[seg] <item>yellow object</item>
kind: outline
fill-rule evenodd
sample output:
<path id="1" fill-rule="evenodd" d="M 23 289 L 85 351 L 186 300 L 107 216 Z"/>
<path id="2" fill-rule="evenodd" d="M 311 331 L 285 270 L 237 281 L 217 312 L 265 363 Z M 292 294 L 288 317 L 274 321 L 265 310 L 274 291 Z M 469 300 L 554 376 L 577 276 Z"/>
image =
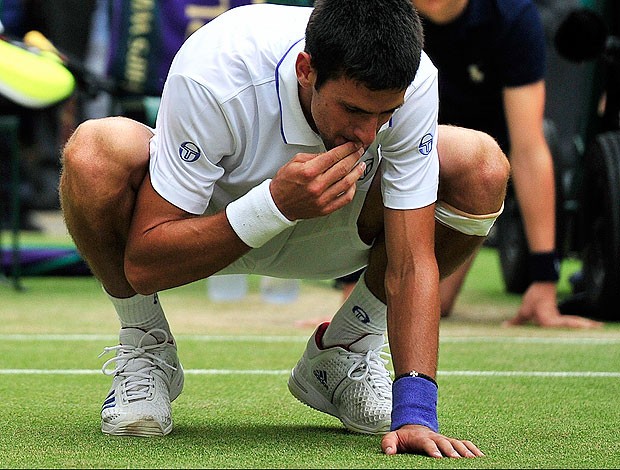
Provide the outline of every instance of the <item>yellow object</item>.
<path id="1" fill-rule="evenodd" d="M 39 49 L 41 51 L 50 52 L 59 57 L 59 52 L 55 47 L 40 31 L 32 30 L 25 34 L 23 40 L 26 45 L 32 47 Z"/>
<path id="2" fill-rule="evenodd" d="M 27 50 L 9 42 L 0 40 L 0 95 L 4 96 L 15 103 L 28 108 L 44 108 L 57 103 L 69 97 L 75 89 L 75 78 L 54 53 L 55 49 L 47 50 L 41 54 Z"/>

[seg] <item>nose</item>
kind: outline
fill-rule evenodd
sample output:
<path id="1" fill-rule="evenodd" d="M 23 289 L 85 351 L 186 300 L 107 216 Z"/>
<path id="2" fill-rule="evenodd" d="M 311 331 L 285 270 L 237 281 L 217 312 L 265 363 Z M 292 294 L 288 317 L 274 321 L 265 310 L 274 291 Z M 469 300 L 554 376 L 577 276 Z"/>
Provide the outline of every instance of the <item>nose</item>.
<path id="1" fill-rule="evenodd" d="M 381 126 L 378 117 L 366 117 L 366 118 L 357 122 L 354 130 L 354 134 L 357 140 L 362 143 L 365 148 L 371 145 L 374 140 L 375 140 L 377 133 Z"/>

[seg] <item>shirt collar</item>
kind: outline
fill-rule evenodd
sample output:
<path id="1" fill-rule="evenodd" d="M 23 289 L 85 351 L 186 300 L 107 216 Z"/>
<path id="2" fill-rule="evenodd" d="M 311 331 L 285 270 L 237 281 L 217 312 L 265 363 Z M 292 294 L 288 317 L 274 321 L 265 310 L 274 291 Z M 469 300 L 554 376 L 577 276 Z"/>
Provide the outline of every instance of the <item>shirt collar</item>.
<path id="1" fill-rule="evenodd" d="M 304 50 L 305 41 L 301 39 L 290 47 L 278 64 L 275 71 L 276 77 L 276 89 L 278 96 L 281 121 L 280 128 L 282 138 L 285 144 L 301 145 L 315 147 L 324 145 L 322 139 L 309 125 L 302 110 L 299 98 L 298 83 L 295 68 L 297 55 Z M 392 126 L 392 118 L 379 129 L 378 134 Z"/>
<path id="2" fill-rule="evenodd" d="M 283 141 L 287 144 L 291 144 L 309 146 L 322 146 L 323 143 L 319 135 L 314 132 L 308 123 L 302 110 L 298 92 L 298 83 L 296 75 L 295 66 L 297 55 L 302 52 L 305 44 L 304 39 L 300 39 L 289 48 L 278 64 L 275 71 L 276 79 L 276 89 L 279 102 L 281 122 L 280 128 Z"/>

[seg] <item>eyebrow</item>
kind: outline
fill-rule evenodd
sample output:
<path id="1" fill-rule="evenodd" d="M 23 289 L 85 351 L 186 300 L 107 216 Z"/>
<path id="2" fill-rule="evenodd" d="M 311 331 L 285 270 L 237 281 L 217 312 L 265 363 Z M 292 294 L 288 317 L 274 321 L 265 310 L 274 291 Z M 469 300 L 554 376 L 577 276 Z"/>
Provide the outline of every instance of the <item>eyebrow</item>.
<path id="1" fill-rule="evenodd" d="M 361 113 L 370 115 L 372 114 L 376 114 L 376 113 L 360 108 L 354 105 L 349 104 L 343 101 L 343 105 L 353 111 Z M 379 114 L 392 114 L 404 104 L 404 102 L 393 108 L 386 110 L 380 112 Z"/>

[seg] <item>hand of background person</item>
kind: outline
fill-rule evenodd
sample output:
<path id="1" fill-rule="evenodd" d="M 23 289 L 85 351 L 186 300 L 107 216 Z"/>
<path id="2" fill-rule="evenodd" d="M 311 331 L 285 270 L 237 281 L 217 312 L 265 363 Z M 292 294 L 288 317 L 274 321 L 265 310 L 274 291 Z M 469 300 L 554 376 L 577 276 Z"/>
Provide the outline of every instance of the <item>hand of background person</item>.
<path id="1" fill-rule="evenodd" d="M 454 458 L 460 458 L 464 457 L 469 458 L 485 456 L 472 441 L 449 438 L 434 432 L 426 426 L 416 425 L 408 425 L 386 434 L 383 438 L 381 444 L 383 452 L 388 455 L 393 455 L 399 453 L 412 453 L 425 455 L 435 458 L 447 457 Z"/>
<path id="2" fill-rule="evenodd" d="M 505 326 L 517 326 L 529 323 L 542 327 L 547 327 L 583 329 L 599 328 L 603 326 L 602 322 L 597 321 L 582 317 L 573 315 L 562 315 L 557 306 L 557 291 L 556 284 L 551 282 L 538 282 L 530 285 L 524 294 L 520 309 L 515 317 L 502 323 Z"/>
<path id="3" fill-rule="evenodd" d="M 324 153 L 316 154 L 299 153 L 278 171 L 270 185 L 270 189 L 273 199 L 281 213 L 290 220 L 309 219 L 329 214 L 341 208 L 352 201 L 356 188 L 356 183 L 362 175 L 366 165 L 358 160 L 364 152 L 364 148 L 351 142 L 347 142 Z"/>

